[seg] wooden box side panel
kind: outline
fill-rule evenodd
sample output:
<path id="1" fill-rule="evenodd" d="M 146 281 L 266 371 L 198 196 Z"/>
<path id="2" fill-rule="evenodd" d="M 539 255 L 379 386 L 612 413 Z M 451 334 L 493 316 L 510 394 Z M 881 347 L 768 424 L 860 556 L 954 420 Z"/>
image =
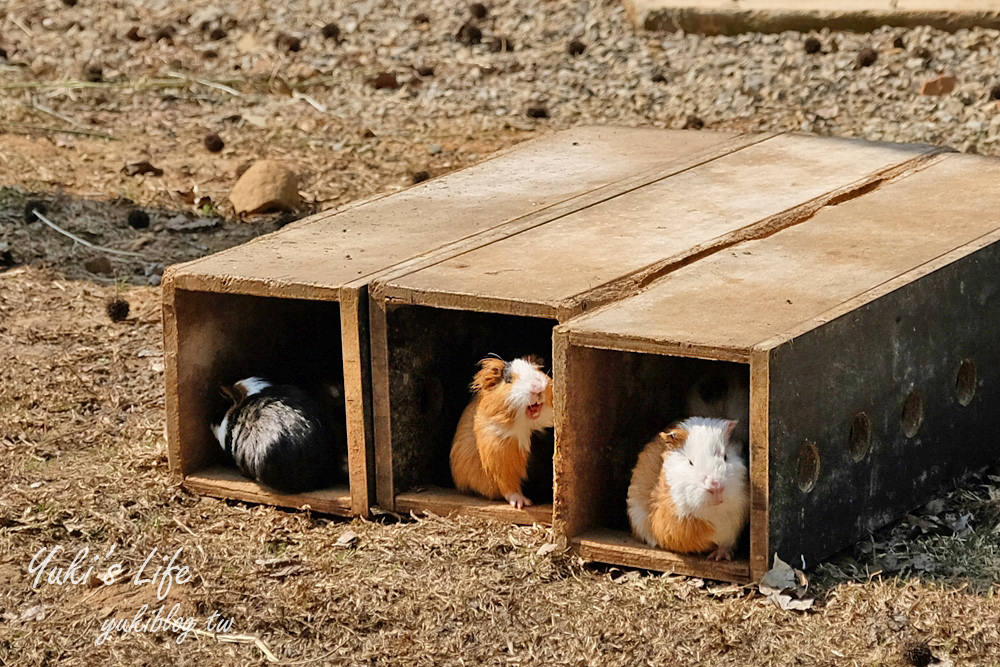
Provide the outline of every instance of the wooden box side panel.
<path id="1" fill-rule="evenodd" d="M 602 438 L 602 426 L 610 421 L 610 402 L 600 400 L 605 388 L 597 379 L 602 378 L 601 351 L 593 348 L 569 345 L 568 336 L 556 333 L 553 342 L 553 370 L 555 409 L 555 435 L 553 524 L 557 537 L 564 543 L 600 523 L 599 517 L 601 509 L 600 494 L 606 461 L 589 446 Z"/>
<path id="2" fill-rule="evenodd" d="M 1000 427 L 1000 350 L 995 341 L 1000 326 L 1000 241 L 934 270 L 920 272 L 899 287 L 771 350 L 769 384 L 770 549 L 789 562 L 812 564 L 893 520 L 926 500 L 942 486 L 964 472 L 1000 459 L 1000 444 L 995 437 Z M 965 359 L 975 364 L 975 380 L 958 374 Z M 959 402 L 959 387 L 975 392 L 967 406 Z M 864 435 L 870 430 L 870 446 Z"/>
<path id="3" fill-rule="evenodd" d="M 264 376 L 280 382 L 300 382 L 314 380 L 342 382 L 340 307 L 338 303 L 212 293 L 171 288 L 172 313 L 166 345 L 173 350 L 166 357 L 170 418 L 172 422 L 169 451 L 172 472 L 186 475 L 222 462 L 223 455 L 210 430 L 212 420 L 218 420 L 225 411 L 226 401 L 219 392 L 219 386 L 250 376 Z"/>
<path id="4" fill-rule="evenodd" d="M 344 382 L 345 414 L 348 437 L 348 462 L 350 482 L 352 514 L 366 517 L 375 499 L 374 433 L 373 428 L 369 310 L 368 288 L 344 288 L 340 293 L 340 320 L 343 345 L 342 349 Z"/>

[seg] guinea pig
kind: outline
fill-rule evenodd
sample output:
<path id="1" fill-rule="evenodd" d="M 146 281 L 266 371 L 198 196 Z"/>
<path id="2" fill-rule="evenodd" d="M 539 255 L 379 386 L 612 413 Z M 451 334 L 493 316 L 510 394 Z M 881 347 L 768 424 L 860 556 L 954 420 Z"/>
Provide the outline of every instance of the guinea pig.
<path id="1" fill-rule="evenodd" d="M 710 418 L 690 417 L 660 433 L 644 447 L 633 470 L 627 498 L 628 517 L 634 534 L 650 545 L 681 553 L 710 553 L 708 557 L 714 560 L 731 560 L 732 551 L 748 519 L 749 509 L 748 471 L 741 455 L 741 446 L 731 440 L 737 421 Z"/>
<path id="2" fill-rule="evenodd" d="M 453 480 L 457 489 L 463 492 L 472 492 L 490 499 L 504 499 L 517 508 L 531 505 L 532 501 L 522 494 L 522 484 L 526 477 L 533 433 L 554 426 L 554 415 L 551 379 L 542 371 L 540 360 L 534 357 L 524 357 L 508 362 L 498 358 L 482 358 L 470 388 L 474 396 L 463 412 L 456 429 L 450 454 L 450 465 Z"/>
<path id="3" fill-rule="evenodd" d="M 318 391 L 315 397 L 294 385 L 277 385 L 258 377 L 249 377 L 221 390 L 233 402 L 219 424 L 212 424 L 212 431 L 223 449 L 244 475 L 284 493 L 299 493 L 328 486 L 346 478 L 346 432 L 342 394 L 337 386 L 325 386 L 327 396 Z"/>

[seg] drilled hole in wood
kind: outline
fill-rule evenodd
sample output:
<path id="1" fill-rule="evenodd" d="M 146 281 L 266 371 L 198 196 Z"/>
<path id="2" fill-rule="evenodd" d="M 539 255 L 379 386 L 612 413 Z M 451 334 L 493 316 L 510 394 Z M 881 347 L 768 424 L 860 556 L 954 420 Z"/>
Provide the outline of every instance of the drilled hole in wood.
<path id="1" fill-rule="evenodd" d="M 808 493 L 814 488 L 819 475 L 820 461 L 818 449 L 813 442 L 807 441 L 800 448 L 798 456 L 797 467 L 797 484 L 802 491 Z"/>
<path id="2" fill-rule="evenodd" d="M 871 445 L 871 421 L 868 415 L 863 412 L 859 412 L 854 418 L 852 422 L 849 439 L 849 446 L 851 455 L 854 461 L 861 461 L 869 452 Z"/>
<path id="3" fill-rule="evenodd" d="M 967 406 L 971 403 L 975 395 L 977 376 L 975 364 L 971 360 L 965 359 L 960 365 L 956 378 L 956 389 L 957 399 L 960 405 Z"/>
<path id="4" fill-rule="evenodd" d="M 919 430 L 924 418 L 924 401 L 922 396 L 918 391 L 913 391 L 907 397 L 903 405 L 901 415 L 901 425 L 907 438 L 911 438 L 915 436 Z"/>

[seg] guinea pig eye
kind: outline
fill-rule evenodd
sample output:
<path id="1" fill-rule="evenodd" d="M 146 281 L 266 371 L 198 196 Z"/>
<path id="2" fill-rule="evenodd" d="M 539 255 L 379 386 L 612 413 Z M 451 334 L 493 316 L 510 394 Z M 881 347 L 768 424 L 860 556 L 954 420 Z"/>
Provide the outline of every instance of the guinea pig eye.
<path id="1" fill-rule="evenodd" d="M 688 458 L 689 465 L 693 467 L 693 461 L 689 459 Z"/>
<path id="2" fill-rule="evenodd" d="M 728 460 L 728 454 L 724 454 L 723 459 L 724 462 L 727 462 Z"/>

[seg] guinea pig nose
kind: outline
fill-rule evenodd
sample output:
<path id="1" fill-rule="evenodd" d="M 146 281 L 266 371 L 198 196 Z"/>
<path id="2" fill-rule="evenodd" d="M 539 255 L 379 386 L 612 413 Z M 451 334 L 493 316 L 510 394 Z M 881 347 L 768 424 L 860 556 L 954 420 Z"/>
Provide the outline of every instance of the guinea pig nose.
<path id="1" fill-rule="evenodd" d="M 723 488 L 722 484 L 717 480 L 713 479 L 706 482 L 706 489 L 713 494 L 717 494 L 722 492 Z"/>

